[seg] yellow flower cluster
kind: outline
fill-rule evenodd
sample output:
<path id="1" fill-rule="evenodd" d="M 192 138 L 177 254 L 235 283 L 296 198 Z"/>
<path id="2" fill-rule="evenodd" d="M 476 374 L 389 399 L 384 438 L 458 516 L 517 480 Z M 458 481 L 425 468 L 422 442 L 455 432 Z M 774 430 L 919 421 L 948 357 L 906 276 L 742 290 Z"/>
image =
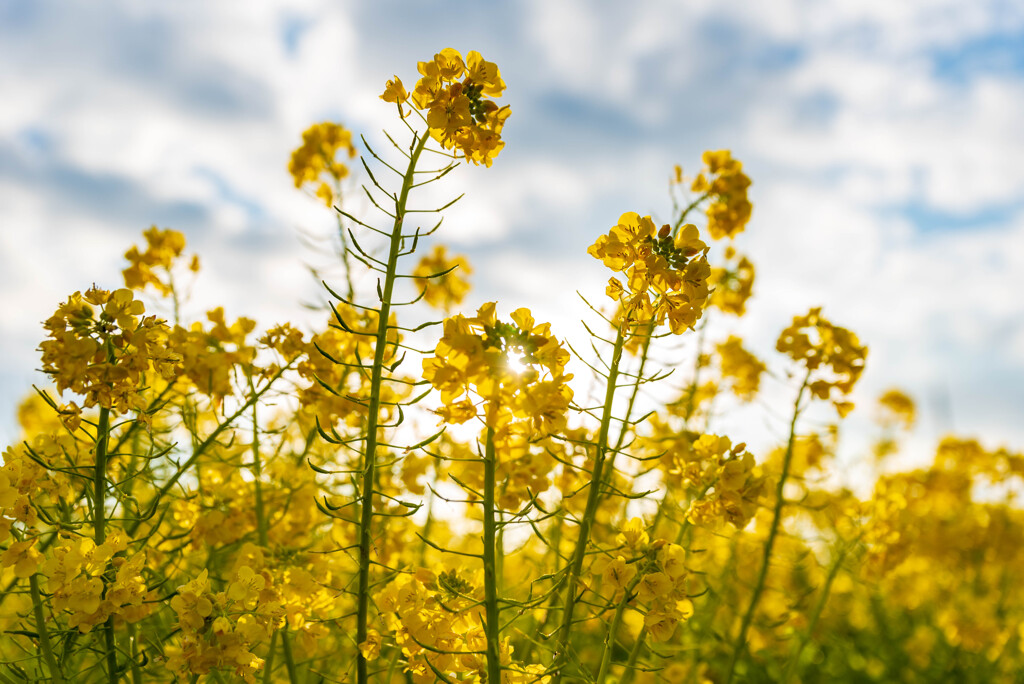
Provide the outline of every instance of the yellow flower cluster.
<path id="1" fill-rule="evenodd" d="M 725 266 L 712 268 L 709 283 L 713 288 L 709 302 L 709 306 L 717 307 L 724 312 L 737 316 L 743 316 L 746 309 L 746 304 L 752 294 L 755 275 L 755 270 L 751 261 L 743 255 L 735 263 L 730 263 Z M 737 255 L 735 250 L 730 244 L 725 251 L 725 257 L 727 261 L 732 262 Z"/>
<path id="2" fill-rule="evenodd" d="M 246 338 L 255 328 L 256 322 L 244 316 L 229 324 L 222 307 L 218 307 L 206 313 L 208 327 L 197 321 L 187 329 L 178 326 L 169 334 L 172 347 L 182 358 L 182 377 L 195 389 L 219 402 L 233 392 L 232 383 L 236 371 L 242 371 L 243 375 L 248 371 L 256 355 L 256 349 Z"/>
<path id="3" fill-rule="evenodd" d="M 99 406 L 123 413 L 146 410 L 146 402 L 139 390 L 145 387 L 144 375 L 152 371 L 165 380 L 173 380 L 180 371 L 181 356 L 168 346 L 168 328 L 164 322 L 154 317 L 139 318 L 144 312 L 144 303 L 135 299 L 131 290 L 123 289 L 111 292 L 94 288 L 83 294 L 76 292 L 43 324 L 50 336 L 40 344 L 44 372 L 50 375 L 60 392 L 68 390 L 83 396 L 85 407 Z"/>
<path id="4" fill-rule="evenodd" d="M 90 538 L 73 538 L 61 540 L 40 568 L 41 574 L 47 578 L 47 591 L 53 595 L 52 605 L 55 610 L 68 612 L 67 625 L 85 634 L 114 615 L 131 623 L 143 619 L 152 612 L 156 598 L 155 593 L 148 590 L 143 575 L 147 554 L 143 551 L 126 558 L 122 555 L 128 547 L 127 536 L 117 531 L 98 546 Z M 103 576 L 107 571 L 108 564 L 114 567 L 114 579 L 105 586 Z"/>
<path id="5" fill-rule="evenodd" d="M 482 306 L 473 318 L 457 315 L 444 320 L 444 333 L 435 350 L 435 356 L 423 360 L 423 378 L 441 392 L 442 405 L 436 412 L 443 423 L 461 423 L 480 417 L 489 435 L 495 450 L 497 478 L 503 483 L 496 499 L 509 510 L 550 486 L 550 476 L 557 463 L 539 442 L 549 435 L 561 433 L 566 427 L 566 416 L 573 393 L 568 383 L 572 376 L 564 371 L 570 355 L 550 332 L 550 324 L 537 324 L 528 309 L 519 309 L 511 313 L 511 324 L 496 319 L 494 302 Z M 484 473 L 470 451 L 469 458 L 456 459 L 451 476 L 474 492 L 482 491 Z"/>
<path id="6" fill-rule="evenodd" d="M 841 396 L 849 395 L 863 371 L 868 348 L 861 345 L 856 335 L 847 329 L 834 325 L 820 316 L 821 308 L 812 308 L 806 315 L 794 317 L 792 324 L 781 333 L 776 346 L 778 351 L 803 364 L 808 372 L 809 388 L 814 396 L 823 400 L 830 400 L 833 390 L 837 390 Z M 845 416 L 853 407 L 852 403 L 836 398 L 833 403 L 840 415 Z"/>
<path id="7" fill-rule="evenodd" d="M 48 457 L 54 454 L 76 454 L 74 440 L 66 433 L 56 438 L 47 436 L 33 439 L 31 445 L 24 444 L 8 448 L 3 452 L 3 464 L 0 468 L 0 542 L 6 541 L 10 536 L 13 523 L 19 523 L 23 531 L 36 525 L 38 518 L 35 506 L 50 503 L 67 494 L 67 475 L 48 471 L 43 464 L 49 461 Z"/>
<path id="8" fill-rule="evenodd" d="M 486 675 L 484 619 L 479 582 L 453 569 L 436 573 L 422 567 L 413 574 L 405 574 L 393 581 L 377 596 L 377 606 L 384 620 L 387 632 L 407 657 L 406 674 L 410 680 L 419 684 L 430 684 L 439 681 L 463 680 L 463 675 L 471 675 L 466 681 L 482 681 Z M 512 661 L 513 651 L 508 639 L 502 639 L 499 649 L 503 684 L 546 684 L 550 679 L 541 665 L 523 665 Z M 368 641 L 360 646 L 369 657 L 379 657 L 381 634 L 373 633 Z"/>
<path id="9" fill-rule="evenodd" d="M 897 389 L 889 389 L 878 400 L 879 406 L 885 413 L 885 421 L 899 424 L 905 429 L 911 429 L 916 419 L 916 407 L 913 400 L 903 392 Z"/>
<path id="10" fill-rule="evenodd" d="M 489 166 L 504 146 L 500 134 L 510 113 L 509 106 L 500 107 L 492 100 L 502 95 L 506 86 L 496 65 L 483 59 L 479 52 L 469 51 L 464 61 L 461 53 L 452 48 L 446 48 L 434 56 L 433 60 L 418 63 L 418 70 L 421 76 L 410 97 L 402 82 L 397 76 L 387 83 L 381 99 L 397 104 L 401 110 L 402 105 L 410 101 L 415 108 L 424 112 L 430 135 L 446 149 L 457 149 L 471 162 Z"/>
<path id="11" fill-rule="evenodd" d="M 721 372 L 723 378 L 731 381 L 732 387 L 735 394 L 744 401 L 752 401 L 759 390 L 761 376 L 766 370 L 765 364 L 743 347 L 742 340 L 733 334 L 727 340 L 716 345 L 720 360 Z"/>
<path id="12" fill-rule="evenodd" d="M 528 309 L 521 308 L 511 313 L 512 323 L 497 321 L 494 303 L 486 303 L 470 319 L 459 314 L 444 321 L 444 333 L 435 350 L 435 355 L 423 360 L 423 377 L 441 392 L 442 407 L 437 412 L 443 422 L 462 423 L 479 416 L 482 412 L 474 399 L 474 394 L 483 401 L 483 418 L 486 426 L 497 432 L 529 427 L 533 434 L 544 435 L 561 429 L 565 424 L 565 415 L 573 393 L 567 384 L 573 375 L 564 373 L 569 354 L 552 334 L 548 323 L 537 324 Z"/>
<path id="13" fill-rule="evenodd" d="M 470 289 L 469 283 L 463 276 L 473 272 L 466 258 L 462 255 L 448 256 L 446 248 L 442 245 L 436 245 L 431 253 L 422 258 L 412 274 L 424 292 L 423 299 L 431 306 L 448 312 L 461 303 Z"/>
<path id="14" fill-rule="evenodd" d="M 689 572 L 687 566 L 685 548 L 662 539 L 651 540 L 642 520 L 634 517 L 623 524 L 616 540 L 622 553 L 598 557 L 591 566 L 591 573 L 601 580 L 602 590 L 610 590 L 614 598 L 625 601 L 642 613 L 644 627 L 655 642 L 666 642 L 671 639 L 678 625 L 693 616 L 694 606 L 688 595 Z"/>
<path id="15" fill-rule="evenodd" d="M 315 194 L 328 207 L 332 207 L 340 198 L 340 182 L 349 175 L 350 171 L 347 165 L 338 159 L 339 154 L 349 159 L 356 158 L 358 152 L 352 141 L 352 133 L 341 125 L 329 122 L 324 122 L 310 126 L 302 135 L 303 144 L 293 152 L 288 168 L 296 188 L 312 185 L 316 185 Z"/>
<path id="16" fill-rule="evenodd" d="M 613 271 L 625 274 L 626 284 L 614 277 L 610 279 L 605 293 L 620 304 L 625 317 L 624 324 L 631 325 L 652 322 L 659 324 L 667 321 L 673 333 L 679 334 L 692 327 L 701 316 L 709 294 L 708 280 L 711 272 L 706 259 L 707 246 L 700 239 L 697 227 L 684 225 L 673 240 L 668 224 L 657 230 L 650 216 L 640 217 L 635 211 L 623 214 L 607 234 L 600 236 L 588 249 L 588 253 L 600 260 Z"/>
<path id="17" fill-rule="evenodd" d="M 752 181 L 742 172 L 742 162 L 732 158 L 729 150 L 705 151 L 702 158 L 707 169 L 699 174 L 692 183 L 691 190 L 712 199 L 707 209 L 708 230 L 712 238 L 716 240 L 726 237 L 732 238 L 743 231 L 752 214 L 752 205 L 748 199 L 747 190 Z"/>
<path id="18" fill-rule="evenodd" d="M 284 613 L 268 572 L 257 573 L 247 566 L 240 566 L 225 591 L 213 593 L 207 570 L 203 570 L 196 578 L 179 587 L 169 604 L 177 615 L 179 627 L 182 635 L 180 652 L 173 653 L 168 660 L 168 668 L 179 673 L 205 674 L 214 669 L 226 668 L 246 682 L 255 682 L 255 673 L 263 666 L 263 659 L 256 656 L 252 651 L 261 644 L 269 640 L 275 628 L 281 623 Z"/>
<path id="19" fill-rule="evenodd" d="M 704 494 L 692 502 L 687 513 L 687 519 L 694 524 L 713 527 L 723 521 L 742 529 L 755 514 L 765 494 L 766 480 L 743 443 L 734 446 L 728 437 L 705 434 L 693 442 L 689 453 L 684 452 L 678 464 L 685 483 Z"/>
<path id="20" fill-rule="evenodd" d="M 335 311 L 336 320 L 327 329 L 312 335 L 297 366 L 298 374 L 312 384 L 299 390 L 298 399 L 305 415 L 314 423 L 318 420 L 325 428 L 341 421 L 351 426 L 357 426 L 365 419 L 366 403 L 359 400 L 368 381 L 367 373 L 358 371 L 359 365 L 369 363 L 373 357 L 373 336 L 377 331 L 377 317 L 354 309 Z M 390 405 L 408 395 L 407 386 L 390 383 L 381 388 L 382 399 Z M 402 341 L 396 329 L 390 327 L 383 360 L 386 365 L 395 362 L 397 345 Z"/>
<path id="21" fill-rule="evenodd" d="M 988 480 L 989 486 L 1018 486 L 1024 476 L 1024 457 L 1004 450 L 986 450 L 975 440 L 947 438 L 938 446 L 935 463 L 930 468 L 884 476 L 877 482 L 873 496 L 865 507 L 869 514 L 864 535 L 868 555 L 861 572 L 890 605 L 902 607 L 910 617 L 935 624 L 929 639 L 913 651 L 926 664 L 929 652 L 939 641 L 995 663 L 1019 634 L 1015 624 L 1005 618 L 1007 609 L 1021 605 L 1008 585 L 1024 565 L 1024 555 L 1017 541 L 1024 532 L 1024 512 L 1017 506 L 981 501 L 974 491 L 978 475 Z"/>
<path id="22" fill-rule="evenodd" d="M 151 284 L 160 294 L 166 296 L 173 293 L 174 286 L 170 273 L 176 259 L 182 255 L 185 247 L 185 238 L 182 233 L 170 229 L 160 230 L 155 225 L 143 233 L 147 243 L 146 249 L 140 252 L 138 246 L 132 246 L 124 255 L 130 265 L 122 271 L 126 287 L 135 290 L 143 290 Z M 193 255 L 189 267 L 192 272 L 197 272 L 199 268 L 198 256 Z"/>

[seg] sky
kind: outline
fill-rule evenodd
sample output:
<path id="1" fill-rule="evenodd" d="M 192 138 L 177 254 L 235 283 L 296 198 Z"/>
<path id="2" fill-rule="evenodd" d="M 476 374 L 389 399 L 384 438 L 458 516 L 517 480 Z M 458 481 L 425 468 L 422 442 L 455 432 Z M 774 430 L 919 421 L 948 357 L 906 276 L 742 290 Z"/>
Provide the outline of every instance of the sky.
<path id="1" fill-rule="evenodd" d="M 230 317 L 249 315 L 265 326 L 288 320 L 316 323 L 302 304 L 321 296 L 306 267 L 317 259 L 302 236 L 329 232 L 334 218 L 292 185 L 285 166 L 305 127 L 325 119 L 342 123 L 379 149 L 387 146 L 381 129 L 402 132 L 394 111 L 377 97 L 393 74 L 415 83 L 417 63 L 445 47 L 478 51 L 501 68 L 512 113 L 504 133 L 506 146 L 492 168 L 461 167 L 426 199 L 467 194 L 445 217 L 438 239 L 469 258 L 475 269 L 471 306 L 497 299 L 505 311 L 527 305 L 561 335 L 578 341 L 586 310 L 576 291 L 599 301 L 608 275 L 585 249 L 626 210 L 668 218 L 668 178 L 676 162 L 692 175 L 704 150 L 730 148 L 752 178 L 753 220 L 736 244 L 758 267 L 749 316 L 715 329 L 740 332 L 773 369 L 786 367 L 772 350 L 778 332 L 811 306 L 823 306 L 825 317 L 858 333 L 871 352 L 856 398 L 864 405 L 893 385 L 919 399 L 922 417 L 912 441 L 923 454 L 946 432 L 979 437 L 988 446 L 1024 447 L 1024 203 L 1024 4 L 1014 0 L 767 0 L 757 3 L 547 0 L 475 2 L 293 0 L 144 2 L 140 0 L 0 0 L 0 442 L 16 439 L 15 407 L 33 383 L 45 384 L 36 350 L 44 321 L 67 295 L 94 284 L 115 289 L 125 252 L 151 224 L 181 230 L 204 263 L 186 312 L 193 316 L 222 304 Z M 748 411 L 726 426 L 742 440 L 771 422 Z M 757 407 L 774 416 L 790 401 L 781 389 Z M 851 420 L 866 425 L 871 411 L 861 410 Z M 368 210 L 353 195 L 351 210 Z"/>

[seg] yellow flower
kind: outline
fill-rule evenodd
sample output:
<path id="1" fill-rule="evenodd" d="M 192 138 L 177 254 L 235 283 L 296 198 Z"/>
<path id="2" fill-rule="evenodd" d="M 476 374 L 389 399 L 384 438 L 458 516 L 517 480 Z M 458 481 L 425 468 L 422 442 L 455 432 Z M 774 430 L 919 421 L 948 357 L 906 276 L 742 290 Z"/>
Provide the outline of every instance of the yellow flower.
<path id="1" fill-rule="evenodd" d="M 706 174 L 702 172 L 696 178 L 691 187 L 694 192 L 705 194 L 712 199 L 707 209 L 708 230 L 712 238 L 716 240 L 726 237 L 732 238 L 744 229 L 752 214 L 752 206 L 747 197 L 747 189 L 752 182 L 742 171 L 742 163 L 732 158 L 729 150 L 705 151 L 703 158 L 706 168 Z"/>
<path id="2" fill-rule="evenodd" d="M 131 264 L 122 273 L 126 287 L 141 291 L 151 284 L 162 296 L 170 295 L 173 291 L 170 273 L 175 261 L 184 252 L 185 240 L 183 233 L 169 229 L 159 230 L 155 225 L 143 233 L 147 243 L 146 250 L 141 252 L 135 245 L 127 251 L 124 256 Z M 198 270 L 197 256 L 192 259 L 196 266 L 193 271 Z"/>
<path id="3" fill-rule="evenodd" d="M 396 75 L 394 79 L 387 82 L 384 91 L 380 97 L 382 100 L 400 105 L 404 103 L 408 100 L 409 96 L 400 78 Z"/>
<path id="4" fill-rule="evenodd" d="M 425 111 L 429 134 L 446 149 L 457 149 L 468 161 L 489 166 L 504 146 L 500 135 L 511 110 L 507 107 L 500 107 L 492 100 L 503 95 L 505 84 L 495 63 L 485 61 L 478 52 L 470 51 L 464 63 L 460 53 L 452 48 L 445 48 L 430 61 L 417 63 L 421 76 L 412 93 L 411 104 L 417 109 Z M 396 76 L 393 81 L 389 81 L 381 97 L 387 101 L 404 102 L 402 83 Z"/>
<path id="5" fill-rule="evenodd" d="M 615 278 L 610 279 L 606 294 L 620 303 L 623 325 L 635 325 L 652 320 L 656 323 L 667 322 L 674 333 L 678 334 L 693 326 L 700 317 L 709 293 L 708 284 L 709 269 L 705 255 L 707 249 L 694 226 L 685 226 L 674 240 L 671 236 L 671 227 L 666 225 L 657 231 L 650 217 L 641 217 L 633 211 L 621 215 L 617 225 L 588 248 L 588 252 L 613 270 L 625 274 L 626 285 Z"/>
<path id="6" fill-rule="evenodd" d="M 423 299 L 431 306 L 449 311 L 463 301 L 470 288 L 468 281 L 463 277 L 473 272 L 466 258 L 461 255 L 449 257 L 444 245 L 436 245 L 430 254 L 422 258 L 412 274 L 424 291 Z"/>
<path id="7" fill-rule="evenodd" d="M 761 375 L 766 371 L 766 365 L 743 347 L 741 338 L 731 335 L 725 342 L 719 343 L 716 347 L 720 357 L 721 371 L 723 378 L 731 380 L 733 389 L 736 395 L 744 401 L 750 401 L 754 399 L 759 389 Z"/>
<path id="8" fill-rule="evenodd" d="M 727 313 L 737 316 L 742 316 L 745 312 L 746 303 L 752 294 L 755 275 L 754 265 L 745 257 L 741 257 L 734 263 L 728 263 L 724 266 L 712 268 L 710 282 L 714 286 L 709 303 Z M 735 250 L 730 246 L 725 249 L 725 258 L 730 261 L 737 256 Z"/>
<path id="9" fill-rule="evenodd" d="M 229 585 L 228 592 L 228 597 L 232 600 L 244 603 L 257 598 L 264 587 L 266 583 L 264 577 L 255 573 L 249 566 L 242 566 L 236 572 L 235 580 Z"/>
<path id="10" fill-rule="evenodd" d="M 602 573 L 602 578 L 605 584 L 610 587 L 616 592 L 623 590 L 633 579 L 637 573 L 635 564 L 627 564 L 625 558 L 618 556 L 607 564 Z"/>
<path id="11" fill-rule="evenodd" d="M 296 188 L 316 186 L 315 194 L 329 207 L 340 200 L 339 189 L 340 181 L 349 175 L 349 167 L 338 159 L 338 155 L 345 155 L 350 159 L 357 156 L 358 152 L 352 141 L 352 133 L 341 125 L 329 122 L 324 122 L 310 127 L 302 133 L 303 144 L 293 152 L 288 167 Z"/>
<path id="12" fill-rule="evenodd" d="M 847 329 L 834 325 L 821 316 L 821 308 L 813 308 L 804 316 L 794 317 L 792 325 L 781 333 L 776 346 L 777 350 L 804 364 L 812 379 L 808 386 L 812 394 L 819 399 L 828 400 L 835 389 L 844 396 L 849 394 L 864 370 L 867 348 L 861 345 L 856 335 Z M 842 416 L 853 407 L 852 403 L 837 399 L 833 403 Z"/>
<path id="13" fill-rule="evenodd" d="M 367 660 L 371 660 L 379 657 L 382 641 L 381 635 L 376 630 L 370 629 L 367 633 L 367 637 L 365 641 L 359 644 L 358 647 L 363 656 Z"/>
<path id="14" fill-rule="evenodd" d="M 650 603 L 656 600 L 665 598 L 675 590 L 675 583 L 663 572 L 659 572 L 645 574 L 638 586 L 638 596 L 639 600 L 645 603 Z"/>
<path id="15" fill-rule="evenodd" d="M 13 566 L 16 578 L 28 578 L 37 571 L 41 555 L 33 548 L 37 540 L 32 539 L 12 543 L 0 557 L 0 565 L 6 568 Z"/>
<path id="16" fill-rule="evenodd" d="M 916 407 L 914 401 L 905 393 L 897 389 L 889 389 L 878 400 L 879 407 L 885 412 L 884 420 L 888 423 L 898 423 L 905 429 L 911 429 L 916 419 Z"/>
<path id="17" fill-rule="evenodd" d="M 623 525 L 617 538 L 618 543 L 634 551 L 638 551 L 646 547 L 649 543 L 649 536 L 645 530 L 645 526 L 643 520 L 639 518 L 632 518 Z"/>

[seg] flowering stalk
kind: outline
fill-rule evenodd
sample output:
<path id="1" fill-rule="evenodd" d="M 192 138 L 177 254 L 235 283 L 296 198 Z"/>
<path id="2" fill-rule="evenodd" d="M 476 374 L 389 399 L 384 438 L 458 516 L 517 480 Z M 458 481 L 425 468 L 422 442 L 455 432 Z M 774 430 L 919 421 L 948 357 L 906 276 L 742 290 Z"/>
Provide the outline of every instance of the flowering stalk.
<path id="1" fill-rule="evenodd" d="M 490 425 L 487 429 L 484 464 L 483 519 L 483 553 L 485 596 L 485 620 L 487 663 L 487 682 L 500 682 L 499 623 L 499 615 L 497 591 L 495 501 L 496 455 L 494 441 L 494 430 Z"/>
<path id="2" fill-rule="evenodd" d="M 829 571 L 819 597 L 812 612 L 811 617 L 803 634 L 789 661 L 782 680 L 782 684 L 786 684 L 793 680 L 798 669 L 801 656 L 812 636 L 829 598 L 833 584 L 841 568 L 849 548 L 845 547 L 840 550 Z"/>
<path id="3" fill-rule="evenodd" d="M 378 325 L 371 378 L 366 437 L 362 468 L 362 485 L 359 539 L 359 570 L 356 644 L 366 642 L 368 631 L 370 587 L 370 553 L 372 542 L 371 531 L 375 477 L 375 457 L 378 443 L 377 438 L 381 400 L 381 387 L 392 297 L 402 236 L 402 231 L 408 195 L 413 184 L 416 165 L 429 137 L 425 134 L 420 134 L 410 157 L 400 194 L 396 201 L 393 227 L 390 239 L 390 247 L 378 318 Z M 368 682 L 368 663 L 362 651 L 357 648 L 357 680 L 359 684 Z"/>
<path id="4" fill-rule="evenodd" d="M 138 641 L 137 628 L 135 623 L 129 623 L 128 626 L 130 651 L 129 656 L 133 684 L 142 684 L 143 680 L 142 670 L 139 664 L 140 660 L 140 656 L 138 648 Z"/>
<path id="5" fill-rule="evenodd" d="M 612 359 L 610 364 L 599 434 L 595 452 L 595 457 L 584 516 L 580 522 L 579 537 L 568 570 L 568 580 L 563 608 L 563 618 L 555 648 L 555 667 L 554 684 L 558 684 L 561 680 L 568 657 L 569 642 L 572 631 L 574 609 L 577 599 L 577 588 L 600 496 L 604 463 L 607 451 L 613 401 L 625 339 L 625 332 L 620 324 L 614 345 Z"/>
<path id="6" fill-rule="evenodd" d="M 268 545 L 268 529 L 262 489 L 262 462 L 260 454 L 259 435 L 259 426 L 257 412 L 257 402 L 252 405 L 253 434 L 252 451 L 253 462 L 252 469 L 254 479 L 255 509 L 259 545 L 265 549 Z M 292 657 L 287 632 L 287 620 L 284 625 L 280 628 L 289 682 L 293 684 L 297 681 L 295 667 Z M 266 669 L 266 674 L 269 678 L 272 668 L 272 658 L 278 632 L 276 630 L 272 636 L 268 652 L 268 656 L 264 665 Z M 250 383 L 251 390 L 255 395 L 256 389 Z"/>
<path id="7" fill-rule="evenodd" d="M 643 336 L 639 366 L 636 372 L 636 380 L 632 386 L 632 391 L 625 410 L 620 431 L 613 450 L 610 467 L 605 474 L 605 484 L 609 484 L 615 469 L 615 458 L 621 450 L 630 431 L 630 420 L 643 380 L 643 376 L 649 356 L 651 343 L 655 326 L 649 321 L 643 325 L 638 333 Z"/>
<path id="8" fill-rule="evenodd" d="M 801 411 L 801 403 L 813 372 L 809 368 L 798 392 L 793 411 L 786 450 L 783 460 L 781 473 L 776 488 L 776 496 L 772 521 L 765 544 L 762 561 L 750 602 L 742 620 L 735 644 L 725 680 L 726 684 L 730 684 L 734 677 L 736 665 L 746 646 L 746 637 L 759 601 L 765 587 L 772 552 L 781 522 L 784 503 L 784 489 L 789 473 L 794 451 L 797 421 Z"/>
<path id="9" fill-rule="evenodd" d="M 106 535 L 105 520 L 106 470 L 110 415 L 110 409 L 106 407 L 100 408 L 95 447 L 94 482 L 94 541 L 97 546 L 103 545 Z M 115 684 L 118 680 L 118 670 L 114 637 L 113 615 L 104 622 L 103 628 L 105 657 L 109 682 Z M 104 585 L 108 585 L 109 573 L 104 572 Z M 108 359 L 112 361 L 114 355 L 108 350 Z"/>
<path id="10" fill-rule="evenodd" d="M 43 610 L 37 575 L 33 573 L 29 578 L 30 589 L 36 626 L 39 638 L 40 649 L 50 672 L 50 677 L 54 684 L 63 684 L 64 679 L 59 666 L 55 658 L 50 641 Z"/>
<path id="11" fill-rule="evenodd" d="M 635 576 L 623 590 L 623 596 L 616 607 L 614 615 L 605 637 L 599 669 L 595 682 L 602 682 L 606 681 L 610 665 L 612 652 L 621 624 L 624 612 L 629 602 L 634 596 L 633 592 L 643 578 L 643 573 L 637 572 Z"/>
<path id="12" fill-rule="evenodd" d="M 136 531 L 141 524 L 152 517 L 156 510 L 159 503 L 175 486 L 180 479 L 199 459 L 210 448 L 217 443 L 217 438 L 262 397 L 274 384 L 278 379 L 298 361 L 300 357 L 296 356 L 276 371 L 266 382 L 263 387 L 251 393 L 248 399 L 231 415 L 219 423 L 209 436 L 193 449 L 191 456 L 182 463 L 155 494 L 146 512 L 133 520 L 126 531 L 129 537 L 134 537 Z"/>
<path id="13" fill-rule="evenodd" d="M 258 541 L 261 547 L 266 547 L 268 543 L 268 534 L 262 490 L 262 465 L 260 456 L 259 435 L 259 425 L 257 415 L 257 406 L 255 402 L 252 407 L 253 436 L 252 441 L 252 455 L 253 459 L 252 470 L 254 479 L 255 511 L 257 526 Z"/>
<path id="14" fill-rule="evenodd" d="M 645 624 L 641 629 L 631 650 L 621 679 L 619 684 L 631 684 L 635 676 L 636 670 L 636 663 L 645 642 L 648 632 Z"/>

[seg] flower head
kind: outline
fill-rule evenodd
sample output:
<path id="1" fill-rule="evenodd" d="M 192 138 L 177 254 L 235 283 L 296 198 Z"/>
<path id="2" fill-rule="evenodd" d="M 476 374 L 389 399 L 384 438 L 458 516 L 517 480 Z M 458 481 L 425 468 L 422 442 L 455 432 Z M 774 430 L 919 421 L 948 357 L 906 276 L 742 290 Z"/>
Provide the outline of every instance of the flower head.
<path id="1" fill-rule="evenodd" d="M 330 122 L 324 122 L 310 127 L 302 133 L 303 144 L 293 152 L 288 167 L 296 188 L 311 187 L 315 186 L 315 194 L 330 208 L 340 197 L 339 183 L 349 175 L 349 167 L 338 159 L 339 155 L 351 159 L 357 156 L 358 152 L 352 141 L 352 133 L 343 126 Z M 393 82 L 389 82 L 389 95 L 396 98 L 404 91 L 399 80 L 396 86 Z"/>
<path id="2" fill-rule="evenodd" d="M 609 280 L 606 294 L 620 303 L 625 324 L 633 325 L 650 321 L 656 323 L 667 322 L 675 334 L 693 326 L 701 316 L 709 294 L 708 281 L 710 270 L 706 260 L 707 246 L 700 239 L 699 232 L 694 225 L 684 225 L 673 239 L 670 225 L 657 230 L 650 216 L 640 217 L 636 212 L 627 212 L 621 216 L 618 223 L 588 248 L 588 252 L 611 269 L 624 275 L 626 283 L 614 277 Z"/>
<path id="3" fill-rule="evenodd" d="M 418 63 L 418 70 L 421 76 L 410 97 L 398 76 L 388 82 L 380 99 L 397 104 L 401 113 L 403 104 L 409 102 L 424 115 L 430 135 L 446 149 L 456 149 L 470 162 L 490 166 L 503 147 L 501 133 L 510 112 L 509 106 L 500 107 L 493 101 L 502 95 L 506 86 L 495 63 L 486 61 L 477 51 L 470 51 L 464 60 L 460 52 L 452 48 L 446 48 L 434 56 L 432 60 Z"/>

